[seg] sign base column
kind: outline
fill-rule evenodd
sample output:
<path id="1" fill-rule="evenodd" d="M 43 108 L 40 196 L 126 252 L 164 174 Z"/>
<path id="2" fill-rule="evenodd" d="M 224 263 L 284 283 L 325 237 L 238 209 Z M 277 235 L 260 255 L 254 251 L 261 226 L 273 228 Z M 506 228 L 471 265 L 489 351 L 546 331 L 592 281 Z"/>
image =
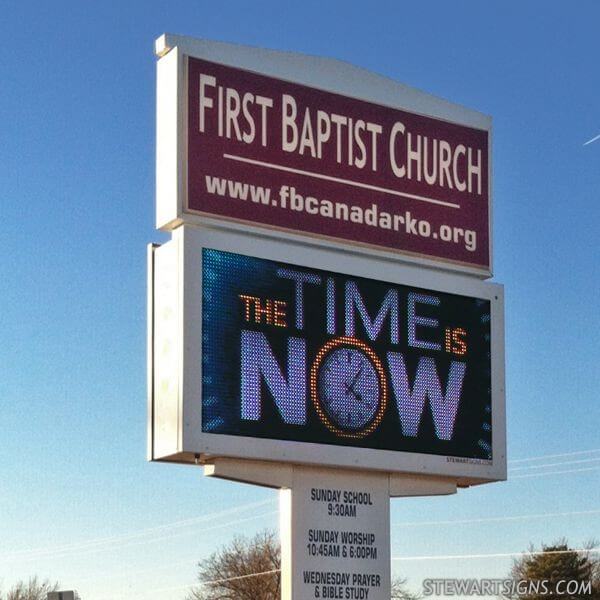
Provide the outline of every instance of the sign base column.
<path id="1" fill-rule="evenodd" d="M 376 473 L 293 466 L 291 488 L 280 490 L 281 579 L 282 600 L 389 600 L 391 591 L 390 555 L 389 478 L 385 473 Z"/>

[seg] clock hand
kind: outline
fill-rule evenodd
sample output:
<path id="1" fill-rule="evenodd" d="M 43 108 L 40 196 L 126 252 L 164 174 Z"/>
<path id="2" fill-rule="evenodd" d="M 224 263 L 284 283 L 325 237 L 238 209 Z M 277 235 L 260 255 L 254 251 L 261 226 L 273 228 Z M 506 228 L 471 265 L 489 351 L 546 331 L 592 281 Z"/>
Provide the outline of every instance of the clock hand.
<path id="1" fill-rule="evenodd" d="M 363 369 L 362 365 L 359 370 L 355 375 L 349 385 L 347 386 L 348 388 L 353 390 L 355 385 L 363 370 Z"/>
<path id="2" fill-rule="evenodd" d="M 363 400 L 362 396 L 358 393 L 352 388 L 348 386 L 346 391 L 352 394 L 355 398 L 357 400 L 362 402 Z"/>

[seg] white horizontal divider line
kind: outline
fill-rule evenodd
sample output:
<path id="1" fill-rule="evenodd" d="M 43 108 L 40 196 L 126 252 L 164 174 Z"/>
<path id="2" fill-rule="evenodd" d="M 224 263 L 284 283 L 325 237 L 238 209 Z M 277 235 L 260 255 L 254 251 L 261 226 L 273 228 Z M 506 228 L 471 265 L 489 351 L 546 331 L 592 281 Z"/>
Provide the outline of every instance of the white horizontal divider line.
<path id="1" fill-rule="evenodd" d="M 224 153 L 223 157 L 227 159 L 263 167 L 297 174 L 356 187 L 407 198 L 423 202 L 459 209 L 461 205 L 454 203 L 448 202 L 432 198 L 406 193 L 390 189 L 327 175 L 285 166 L 240 156 Z"/>

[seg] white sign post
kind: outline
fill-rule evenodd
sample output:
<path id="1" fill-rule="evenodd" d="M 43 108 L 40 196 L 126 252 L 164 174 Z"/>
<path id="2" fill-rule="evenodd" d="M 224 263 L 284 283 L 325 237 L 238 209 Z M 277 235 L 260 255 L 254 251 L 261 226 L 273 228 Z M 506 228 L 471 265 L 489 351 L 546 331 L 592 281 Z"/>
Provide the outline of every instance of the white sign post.
<path id="1" fill-rule="evenodd" d="M 308 600 L 317 599 L 340 600 L 390 600 L 390 539 L 389 516 L 389 478 L 381 473 L 349 472 L 299 467 L 294 469 L 292 489 L 280 491 L 280 506 L 282 557 L 282 600 Z"/>

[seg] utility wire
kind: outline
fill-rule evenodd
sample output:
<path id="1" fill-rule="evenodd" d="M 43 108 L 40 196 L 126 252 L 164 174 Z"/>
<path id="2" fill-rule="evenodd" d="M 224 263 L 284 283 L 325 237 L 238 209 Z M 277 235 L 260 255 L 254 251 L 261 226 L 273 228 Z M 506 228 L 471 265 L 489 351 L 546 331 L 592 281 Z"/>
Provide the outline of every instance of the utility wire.
<path id="1" fill-rule="evenodd" d="M 274 503 L 274 499 L 259 502 L 251 503 L 211 514 L 146 529 L 136 532 L 103 538 L 94 539 L 76 543 L 55 547 L 21 550 L 0 555 L 1 560 L 12 560 L 16 559 L 29 560 L 51 556 L 63 555 L 75 552 L 79 554 L 107 550 L 104 546 L 109 545 L 109 549 L 114 550 L 114 545 L 125 546 L 137 545 L 188 534 L 190 531 L 174 533 L 170 529 L 187 525 L 193 525 L 234 514 L 249 509 L 268 504 Z M 579 469 L 571 469 L 556 471 L 515 475 L 510 477 L 511 480 L 586 472 L 600 469 L 600 465 Z M 204 531 L 215 529 L 255 519 L 264 516 L 269 516 L 275 512 L 253 516 L 220 525 L 212 526 Z M 139 539 L 149 535 L 162 532 L 166 534 L 149 540 Z"/>
<path id="2" fill-rule="evenodd" d="M 397 556 L 390 559 L 394 561 L 440 560 L 455 560 L 512 557 L 522 557 L 536 555 L 559 555 L 575 553 L 579 553 L 596 554 L 600 553 L 599 549 L 582 548 L 584 549 L 554 550 L 548 550 L 517 552 L 476 554 L 450 555 Z M 186 585 L 161 589 L 135 594 L 128 594 L 127 598 L 143 595 L 160 593 L 185 589 L 198 585 L 214 585 L 227 582 L 266 575 L 280 572 L 280 568 L 271 570 L 258 572 L 237 576 L 206 581 L 201 581 Z M 125 597 L 122 593 L 120 596 Z"/>
<path id="3" fill-rule="evenodd" d="M 202 581 L 173 587 L 163 588 L 155 590 L 132 594 L 118 594 L 119 597 L 124 598 L 129 598 L 144 595 L 153 595 L 159 593 L 188 589 L 196 585 L 210 585 L 254 577 L 281 572 L 280 569 L 276 569 L 267 571 L 258 572 L 237 576 L 207 581 Z M 115 600 L 115 596 L 102 598 L 99 600 Z"/>
<path id="4" fill-rule="evenodd" d="M 600 509 L 593 509 L 591 510 L 566 512 L 558 513 L 545 513 L 521 515 L 458 520 L 422 521 L 405 522 L 391 523 L 392 527 L 407 527 L 430 526 L 457 525 L 480 523 L 488 523 L 508 521 L 516 521 L 545 518 L 575 516 L 587 516 L 596 514 L 600 514 Z M 157 567 L 151 567 L 116 575 L 118 577 L 137 575 L 155 571 L 158 569 L 166 569 L 185 564 L 189 564 L 190 559 L 186 559 L 175 562 L 163 563 Z M 81 582 L 104 579 L 104 575 L 100 576 L 93 576 L 78 580 Z M 254 517 L 250 517 L 246 519 L 240 521 L 249 520 Z M 272 515 L 276 513 L 272 512 L 265 515 Z"/>
<path id="5" fill-rule="evenodd" d="M 433 526 L 470 524 L 479 523 L 486 523 L 535 519 L 572 516 L 600 514 L 600 509 L 594 509 L 592 510 L 567 512 L 557 513 L 546 513 L 522 515 L 506 516 L 480 518 L 459 520 L 420 521 L 408 522 L 400 522 L 391 524 L 394 527 Z"/>
<path id="6" fill-rule="evenodd" d="M 579 451 L 557 454 L 544 455 L 533 457 L 519 459 L 513 460 L 508 461 L 508 464 L 514 464 L 533 461 L 540 460 L 568 457 L 596 453 L 600 452 L 600 448 L 587 450 Z"/>
<path id="7" fill-rule="evenodd" d="M 139 531 L 101 538 L 92 539 L 59 546 L 18 550 L 0 556 L 3 559 L 7 559 L 40 554 L 54 554 L 74 550 L 79 550 L 98 545 L 117 543 L 125 540 L 134 539 L 155 533 L 166 531 L 170 531 L 175 528 L 198 524 L 206 521 L 228 516 L 244 510 L 258 507 L 276 502 L 273 498 L 263 501 L 242 505 L 218 512 L 164 524 L 159 526 L 144 529 Z M 550 459 L 589 454 L 600 452 L 600 448 L 559 454 L 545 455 L 508 461 L 513 464 L 546 459 Z M 510 478 L 512 479 L 523 478 L 533 476 L 540 476 L 593 470 L 589 468 L 530 475 L 518 475 Z M 550 467 L 552 465 L 534 465 L 526 469 Z M 596 459 L 588 459 L 588 461 L 600 460 L 600 456 Z M 518 469 L 525 469 L 525 467 L 518 467 Z M 565 462 L 561 464 L 573 464 Z M 518 470 L 515 468 L 510 471 Z"/>
<path id="8" fill-rule="evenodd" d="M 517 475 L 510 477 L 511 480 L 518 479 L 522 479 L 536 477 L 541 477 L 555 475 L 575 473 L 585 472 L 600 469 L 600 465 L 597 466 L 578 469 L 570 469 L 559 471 L 526 474 L 524 475 Z"/>
<path id="9" fill-rule="evenodd" d="M 130 577 L 133 575 L 139 575 L 150 572 L 156 572 L 156 571 L 183 565 L 189 565 L 192 559 L 189 558 L 169 563 L 162 562 L 157 566 L 148 567 L 132 571 L 128 571 L 114 576 L 115 578 L 122 577 Z M 190 532 L 203 534 L 207 532 L 263 517 L 264 516 L 276 514 L 277 513 L 271 512 L 248 517 L 203 529 L 199 532 Z M 91 575 L 79 580 L 86 582 L 105 579 L 105 574 L 97 576 Z M 82 553 L 87 554 L 99 551 L 105 551 L 109 548 L 102 548 L 100 549 L 95 549 Z M 147 542 L 144 541 L 126 544 L 123 546 L 139 545 Z M 163 541 L 161 539 L 150 541 Z M 78 552 L 78 557 L 82 554 Z M 124 547 L 119 545 L 119 548 Z M 114 550 L 114 548 L 109 549 Z"/>
<path id="10" fill-rule="evenodd" d="M 195 525 L 261 506 L 274 503 L 273 499 L 242 505 L 221 511 L 170 523 L 129 533 L 77 542 L 60 546 L 18 550 L 0 556 L 1 560 L 8 560 L 20 558 L 26 560 L 43 557 L 49 555 L 53 556 L 75 552 L 88 551 L 104 551 L 103 545 L 111 544 L 110 549 L 114 549 L 114 544 L 125 545 L 131 545 L 164 539 L 164 537 L 173 537 L 179 534 L 173 534 L 172 529 L 182 527 Z M 593 471 L 599 469 L 600 465 L 587 468 L 515 475 L 510 477 L 511 480 Z M 590 454 L 600 452 L 600 448 L 581 451 L 550 455 L 545 455 L 509 461 L 509 464 L 521 463 L 530 461 Z M 550 468 L 556 466 L 578 464 L 599 461 L 599 457 L 576 461 L 568 461 L 543 465 L 533 465 L 512 469 L 511 472 L 517 470 Z M 210 527 L 204 531 L 218 528 L 273 514 L 274 512 L 254 516 Z M 489 521 L 514 520 L 543 517 L 522 515 L 522 516 L 490 518 Z M 168 535 L 158 537 L 153 540 L 144 540 L 127 544 L 121 543 L 142 538 L 149 535 L 164 532 Z M 557 513 L 556 516 L 564 516 L 580 514 L 595 514 L 596 511 L 581 511 L 570 513 Z M 467 521 L 455 521 L 455 523 L 478 522 L 485 522 L 489 520 L 475 519 Z M 401 523 L 393 526 L 411 526 L 411 523 Z M 415 526 L 429 524 L 426 522 L 420 523 L 416 522 Z M 449 520 L 438 524 L 452 524 Z"/>
<path id="11" fill-rule="evenodd" d="M 266 571 L 258 572 L 237 576 L 206 581 L 197 582 L 201 585 L 214 585 L 228 582 L 232 581 L 245 579 L 275 573 L 279 573 L 282 569 L 274 569 Z"/>
<path id="12" fill-rule="evenodd" d="M 397 561 L 435 560 L 473 559 L 488 558 L 515 557 L 522 557 L 534 555 L 557 555 L 575 553 L 583 553 L 596 554 L 600 553 L 600 549 L 593 549 L 585 548 L 583 549 L 557 550 L 553 551 L 531 551 L 519 552 L 497 553 L 474 554 L 454 555 L 436 555 L 414 556 L 402 556 L 392 557 L 392 560 Z"/>
<path id="13" fill-rule="evenodd" d="M 175 536 L 171 529 L 187 526 L 191 526 L 233 515 L 237 513 L 274 503 L 274 499 L 257 502 L 249 503 L 225 510 L 207 514 L 198 517 L 170 523 L 129 533 L 77 542 L 60 546 L 19 550 L 9 553 L 0 556 L 3 561 L 18 558 L 36 558 L 46 555 L 52 555 L 89 550 L 96 550 L 98 546 L 103 546 L 110 544 L 112 549 L 114 544 L 125 545 L 122 543 L 159 533 L 166 533 L 166 536 L 160 536 L 156 539 Z M 250 520 L 264 515 L 254 515 L 243 520 Z M 228 521 L 223 526 L 229 525 L 232 521 Z M 154 540 L 141 540 L 145 543 Z"/>
<path id="14" fill-rule="evenodd" d="M 218 524 L 206 527 L 198 531 L 194 529 L 170 533 L 147 539 L 130 540 L 119 543 L 116 545 L 119 549 L 159 542 L 169 539 L 208 532 L 236 525 L 261 518 L 266 516 L 270 516 L 277 513 L 272 512 L 258 514 L 235 520 L 231 520 Z M 78 558 L 83 556 L 100 552 L 115 551 L 115 543 L 108 546 L 106 545 L 66 551 L 59 553 L 32 556 L 23 558 L 23 561 L 39 560 L 40 558 L 49 557 L 54 558 L 67 556 L 75 552 Z"/>
<path id="15" fill-rule="evenodd" d="M 565 461 L 550 463 L 534 465 L 530 465 L 512 468 L 508 471 L 511 473 L 516 471 L 529 470 L 536 470 L 545 468 L 556 467 L 561 467 L 566 465 L 570 465 L 588 463 L 600 461 L 600 455 L 599 457 L 584 459 L 569 461 Z"/>

